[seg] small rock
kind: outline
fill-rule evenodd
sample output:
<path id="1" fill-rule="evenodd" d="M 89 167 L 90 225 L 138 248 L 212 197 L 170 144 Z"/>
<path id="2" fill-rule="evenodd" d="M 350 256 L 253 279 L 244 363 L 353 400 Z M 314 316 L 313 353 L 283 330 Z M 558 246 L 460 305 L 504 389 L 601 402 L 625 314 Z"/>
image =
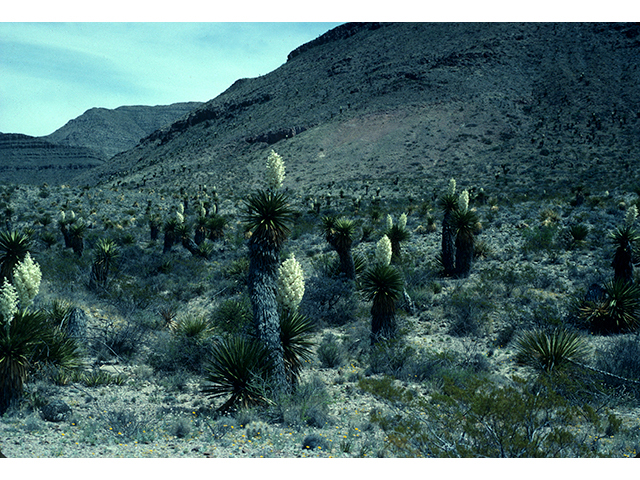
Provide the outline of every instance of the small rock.
<path id="1" fill-rule="evenodd" d="M 44 420 L 52 422 L 61 422 L 66 418 L 67 414 L 71 412 L 71 408 L 64 401 L 60 400 L 54 400 L 41 408 L 41 415 Z"/>

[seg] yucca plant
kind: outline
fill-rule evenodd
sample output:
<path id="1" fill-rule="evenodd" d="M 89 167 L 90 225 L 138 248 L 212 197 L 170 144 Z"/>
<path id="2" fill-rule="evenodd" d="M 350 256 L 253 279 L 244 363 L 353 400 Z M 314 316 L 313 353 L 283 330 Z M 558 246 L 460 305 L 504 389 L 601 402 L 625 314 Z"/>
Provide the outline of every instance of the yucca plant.
<path id="1" fill-rule="evenodd" d="M 475 211 L 468 209 L 464 210 L 460 209 L 455 209 L 451 215 L 451 224 L 455 237 L 455 274 L 461 277 L 465 277 L 469 275 L 474 255 L 475 235 L 479 219 Z"/>
<path id="2" fill-rule="evenodd" d="M 388 215 L 387 227 L 383 234 L 387 236 L 391 242 L 392 250 L 392 262 L 396 263 L 401 260 L 401 243 L 410 239 L 410 234 L 406 227 L 406 215 L 402 214 L 399 223 L 395 224 Z"/>
<path id="3" fill-rule="evenodd" d="M 289 383 L 295 385 L 298 381 L 303 367 L 306 362 L 310 361 L 313 356 L 311 349 L 313 345 L 310 336 L 315 327 L 314 322 L 305 316 L 296 311 L 292 311 L 284 308 L 280 316 L 280 336 L 283 349 L 285 366 Z"/>
<path id="4" fill-rule="evenodd" d="M 283 349 L 280 338 L 280 325 L 277 300 L 277 284 L 280 250 L 289 235 L 294 211 L 289 204 L 285 194 L 271 190 L 261 190 L 249 196 L 245 203 L 244 216 L 245 226 L 252 232 L 248 242 L 249 256 L 248 289 L 252 305 L 255 330 L 258 338 L 265 343 L 273 361 L 276 384 L 283 389 L 288 389 L 285 370 Z"/>
<path id="5" fill-rule="evenodd" d="M 269 351 L 262 342 L 256 339 L 244 337 L 231 337 L 221 341 L 213 347 L 209 363 L 205 368 L 205 385 L 202 392 L 211 397 L 230 396 L 218 410 L 225 413 L 235 407 L 248 407 L 265 403 L 267 399 L 261 386 L 268 381 L 269 374 L 273 366 L 272 358 Z"/>
<path id="6" fill-rule="evenodd" d="M 69 231 L 70 244 L 73 251 L 77 256 L 81 256 L 83 252 L 84 248 L 84 236 L 87 227 L 85 223 L 80 221 L 70 224 Z"/>
<path id="7" fill-rule="evenodd" d="M 62 368 L 77 368 L 81 362 L 81 356 L 75 341 L 65 336 L 60 329 L 48 322 L 45 314 L 40 311 L 22 311 L 16 313 L 10 321 L 2 317 L 2 323 L 0 327 L 0 415 L 4 413 L 10 405 L 12 401 L 21 395 L 24 383 L 29 373 L 40 367 L 47 365 L 56 366 Z"/>
<path id="8" fill-rule="evenodd" d="M 163 229 L 164 237 L 163 250 L 163 254 L 170 252 L 172 248 L 178 237 L 177 238 L 176 230 L 179 224 L 176 218 L 171 218 L 165 222 Z"/>
<path id="9" fill-rule="evenodd" d="M 573 361 L 581 361 L 588 352 L 588 348 L 584 340 L 578 333 L 560 328 L 550 332 L 538 329 L 523 333 L 516 341 L 516 362 L 547 372 L 561 369 Z"/>
<path id="10" fill-rule="evenodd" d="M 115 242 L 110 239 L 100 239 L 97 243 L 95 249 L 95 258 L 91 268 L 89 286 L 92 290 L 98 287 L 103 288 L 107 288 L 108 276 L 115 260 L 119 254 L 119 250 Z"/>
<path id="11" fill-rule="evenodd" d="M 188 338 L 201 339 L 211 335 L 212 333 L 211 325 L 205 317 L 189 315 L 176 322 L 172 323 L 170 329 L 177 335 L 183 336 Z"/>
<path id="12" fill-rule="evenodd" d="M 397 301 L 402 297 L 403 291 L 403 280 L 398 270 L 390 265 L 382 263 L 378 263 L 371 268 L 365 271 L 362 276 L 360 282 L 360 287 L 365 300 L 374 302 L 371 309 L 371 345 L 383 339 L 389 339 L 394 337 L 396 333 L 396 323 L 395 319 L 396 305 Z"/>
<path id="13" fill-rule="evenodd" d="M 640 234 L 629 222 L 623 226 L 617 227 L 614 231 L 610 233 L 610 238 L 616 247 L 616 249 L 612 265 L 614 269 L 614 279 L 629 282 L 633 282 L 633 244 L 640 240 Z"/>
<path id="14" fill-rule="evenodd" d="M 445 275 L 453 275 L 455 271 L 455 247 L 454 245 L 455 233 L 451 218 L 453 213 L 457 209 L 458 203 L 458 197 L 455 192 L 456 188 L 456 183 L 454 179 L 450 179 L 449 185 L 447 193 L 439 199 L 438 204 L 443 212 L 442 229 L 442 237 L 441 246 L 442 250 L 441 261 Z"/>
<path id="15" fill-rule="evenodd" d="M 337 253 L 339 258 L 339 272 L 345 275 L 346 278 L 354 280 L 356 276 L 356 272 L 355 265 L 351 249 L 356 228 L 352 220 L 341 217 L 325 216 L 322 220 L 322 231 L 326 240 Z"/>
<path id="16" fill-rule="evenodd" d="M 30 248 L 31 244 L 30 237 L 23 232 L 19 232 L 15 231 L 6 231 L 0 232 L 0 286 L 6 278 L 10 283 L 13 278 L 13 271 L 16 265 L 24 259 Z"/>
<path id="17" fill-rule="evenodd" d="M 623 279 L 614 279 L 603 284 L 604 295 L 596 300 L 583 302 L 578 309 L 580 318 L 594 331 L 604 333 L 614 333 L 637 330 L 640 320 L 640 286 L 630 283 Z"/>
<path id="18" fill-rule="evenodd" d="M 224 231 L 226 227 L 227 221 L 223 216 L 215 213 L 208 217 L 206 223 L 206 227 L 208 231 L 208 238 L 213 241 L 220 240 L 224 238 Z"/>

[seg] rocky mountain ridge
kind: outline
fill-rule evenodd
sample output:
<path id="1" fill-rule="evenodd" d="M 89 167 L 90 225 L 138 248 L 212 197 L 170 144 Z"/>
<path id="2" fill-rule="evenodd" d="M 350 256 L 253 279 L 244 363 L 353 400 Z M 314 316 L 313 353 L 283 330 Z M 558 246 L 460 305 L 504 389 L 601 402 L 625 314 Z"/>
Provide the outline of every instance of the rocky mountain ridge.
<path id="1" fill-rule="evenodd" d="M 436 23 L 346 24 L 293 51 L 286 63 L 266 76 L 236 81 L 229 89 L 171 125 L 146 136 L 135 148 L 117 155 L 108 163 L 78 176 L 78 183 L 89 185 L 160 186 L 215 185 L 223 191 L 238 192 L 260 184 L 263 162 L 272 147 L 286 159 L 288 171 L 285 187 L 312 189 L 320 194 L 357 193 L 368 183 L 388 183 L 392 190 L 404 191 L 402 185 L 418 185 L 426 192 L 440 188 L 452 177 L 481 188 L 500 187 L 505 182 L 526 196 L 538 189 L 570 190 L 585 185 L 611 189 L 608 185 L 637 182 L 634 168 L 640 148 L 639 129 L 640 95 L 635 87 L 640 81 L 640 28 L 635 24 L 555 23 L 482 23 L 465 24 Z"/>

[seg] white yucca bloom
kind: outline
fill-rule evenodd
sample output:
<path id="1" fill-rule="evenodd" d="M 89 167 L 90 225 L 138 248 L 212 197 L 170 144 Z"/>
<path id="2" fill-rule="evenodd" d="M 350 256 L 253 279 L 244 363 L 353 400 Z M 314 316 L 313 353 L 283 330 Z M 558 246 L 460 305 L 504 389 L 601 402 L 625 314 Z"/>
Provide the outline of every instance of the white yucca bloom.
<path id="1" fill-rule="evenodd" d="M 200 208 L 200 216 L 202 217 L 206 217 L 207 211 L 206 213 L 206 209 L 202 206 Z"/>
<path id="2" fill-rule="evenodd" d="M 6 277 L 4 283 L 0 290 L 0 312 L 5 322 L 5 326 L 8 330 L 11 322 L 14 316 L 18 311 L 18 301 L 19 299 L 18 294 L 14 286 L 8 282 Z"/>
<path id="3" fill-rule="evenodd" d="M 60 211 L 60 220 L 63 224 L 65 221 L 65 213 L 64 211 Z"/>
<path id="4" fill-rule="evenodd" d="M 625 223 L 627 226 L 631 226 L 635 221 L 638 215 L 638 210 L 636 205 L 632 205 L 627 211 L 625 219 Z"/>
<path id="5" fill-rule="evenodd" d="M 392 254 L 392 247 L 391 242 L 387 235 L 384 235 L 378 242 L 376 246 L 375 253 L 375 258 L 377 262 L 383 265 L 389 265 L 391 260 Z"/>
<path id="6" fill-rule="evenodd" d="M 285 175 L 285 169 L 284 162 L 281 156 L 274 151 L 272 149 L 267 159 L 266 168 L 267 166 L 266 178 L 269 188 L 276 190 L 282 186 Z"/>
<path id="7" fill-rule="evenodd" d="M 72 209 L 70 212 L 70 219 L 73 220 L 76 218 L 75 212 Z"/>
<path id="8" fill-rule="evenodd" d="M 277 285 L 278 289 L 278 299 L 283 306 L 291 311 L 296 311 L 302 299 L 305 290 L 304 273 L 300 263 L 296 260 L 293 254 L 279 266 Z"/>
<path id="9" fill-rule="evenodd" d="M 399 228 L 403 230 L 406 228 L 407 220 L 407 216 L 404 212 L 400 217 L 398 223 Z"/>
<path id="10" fill-rule="evenodd" d="M 386 229 L 389 230 L 393 227 L 393 220 L 391 215 L 389 214 L 387 214 L 386 219 Z"/>
<path id="11" fill-rule="evenodd" d="M 15 288 L 18 294 L 21 306 L 24 308 L 30 307 L 36 295 L 38 294 L 42 276 L 39 264 L 33 261 L 28 251 L 23 261 L 18 263 L 14 269 L 13 273 Z"/>
<path id="12" fill-rule="evenodd" d="M 184 217 L 182 213 L 178 211 L 176 211 L 176 219 L 179 225 L 184 223 Z"/>
<path id="13" fill-rule="evenodd" d="M 460 195 L 458 201 L 458 207 L 460 211 L 465 212 L 468 210 L 469 202 L 469 194 L 467 190 L 464 190 Z"/>
<path id="14" fill-rule="evenodd" d="M 453 178 L 451 178 L 449 182 L 447 193 L 449 195 L 454 195 L 456 190 L 456 180 Z"/>
<path id="15" fill-rule="evenodd" d="M 179 203 L 177 209 L 179 213 L 184 214 L 184 205 L 183 203 Z"/>

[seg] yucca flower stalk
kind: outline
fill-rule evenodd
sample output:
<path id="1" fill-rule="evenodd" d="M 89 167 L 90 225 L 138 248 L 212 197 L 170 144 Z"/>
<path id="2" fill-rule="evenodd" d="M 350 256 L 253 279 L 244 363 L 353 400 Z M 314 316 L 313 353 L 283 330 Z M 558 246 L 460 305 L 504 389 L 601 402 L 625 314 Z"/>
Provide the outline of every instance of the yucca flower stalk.
<path id="1" fill-rule="evenodd" d="M 266 177 L 268 188 L 275 191 L 281 188 L 285 175 L 285 166 L 282 157 L 272 150 L 271 151 L 266 162 Z"/>
<path id="2" fill-rule="evenodd" d="M 392 245 L 390 240 L 387 235 L 383 235 L 383 237 L 377 242 L 374 255 L 376 263 L 386 266 L 390 264 L 392 256 Z"/>
<path id="3" fill-rule="evenodd" d="M 403 212 L 398 223 L 399 224 L 394 224 L 390 215 L 387 216 L 387 227 L 384 233 L 390 240 L 392 249 L 392 256 L 391 261 L 395 263 L 399 262 L 401 259 L 401 242 L 405 242 L 410 238 L 410 234 L 406 227 L 407 217 Z"/>
<path id="4" fill-rule="evenodd" d="M 285 370 L 283 349 L 280 337 L 280 323 L 277 299 L 277 284 L 280 250 L 289 234 L 294 211 L 289 205 L 287 197 L 282 193 L 271 190 L 261 190 L 249 196 L 245 202 L 244 217 L 245 225 L 251 233 L 248 244 L 249 258 L 248 288 L 253 310 L 253 318 L 257 337 L 265 344 L 274 365 L 274 377 L 277 386 L 285 391 L 289 389 Z"/>
<path id="5" fill-rule="evenodd" d="M 1 319 L 6 330 L 9 331 L 10 324 L 18 310 L 19 295 L 14 286 L 5 278 L 2 287 L 0 287 L 0 313 Z"/>
<path id="6" fill-rule="evenodd" d="M 340 267 L 339 268 L 340 273 L 344 274 L 347 279 L 355 280 L 356 276 L 356 271 L 352 251 L 352 246 L 356 228 L 352 220 L 347 219 L 343 217 L 338 218 L 331 216 L 325 216 L 322 220 L 322 230 L 326 240 L 338 254 Z"/>
<path id="7" fill-rule="evenodd" d="M 278 272 L 278 279 L 277 283 L 278 287 L 278 300 L 282 307 L 291 311 L 297 311 L 299 305 L 305 292 L 304 272 L 300 264 L 293 254 L 280 265 Z"/>
<path id="8" fill-rule="evenodd" d="M 31 306 L 36 295 L 38 294 L 42 276 L 39 264 L 33 261 L 28 251 L 24 260 L 17 264 L 13 273 L 13 283 L 18 294 L 21 307 L 25 309 Z"/>
<path id="9" fill-rule="evenodd" d="M 445 275 L 453 275 L 455 272 L 455 247 L 454 242 L 455 234 L 451 219 L 453 212 L 458 208 L 458 198 L 456 194 L 456 181 L 452 178 L 449 182 L 448 188 L 446 194 L 439 199 L 439 205 L 443 212 L 442 229 L 442 240 L 441 244 L 442 250 L 442 263 Z"/>

